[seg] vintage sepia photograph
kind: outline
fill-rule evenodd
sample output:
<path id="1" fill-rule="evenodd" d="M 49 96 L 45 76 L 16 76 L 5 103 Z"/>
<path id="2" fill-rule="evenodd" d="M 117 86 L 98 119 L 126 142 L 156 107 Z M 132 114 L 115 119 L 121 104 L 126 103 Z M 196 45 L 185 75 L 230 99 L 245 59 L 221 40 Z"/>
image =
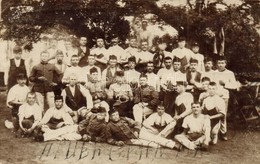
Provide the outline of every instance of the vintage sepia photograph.
<path id="1" fill-rule="evenodd" d="M 218 164 L 252 164 L 260 162 L 260 0 L 0 0 L 0 164 L 69 164 L 167 164 L 171 163 Z"/>

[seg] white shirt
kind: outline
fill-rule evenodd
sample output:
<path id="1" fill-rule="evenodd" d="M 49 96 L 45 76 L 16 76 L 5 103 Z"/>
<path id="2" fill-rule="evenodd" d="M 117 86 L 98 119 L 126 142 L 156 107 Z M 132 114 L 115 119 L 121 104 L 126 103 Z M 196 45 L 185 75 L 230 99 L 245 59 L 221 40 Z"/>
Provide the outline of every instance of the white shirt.
<path id="1" fill-rule="evenodd" d="M 139 80 L 140 72 L 139 72 L 134 69 L 133 70 L 129 70 L 125 71 L 125 75 L 126 81 L 127 83 L 134 82 L 138 82 L 139 84 Z"/>
<path id="2" fill-rule="evenodd" d="M 205 115 L 201 114 L 196 118 L 193 114 L 190 115 L 184 118 L 182 126 L 183 128 L 188 129 L 188 133 L 204 133 L 206 129 L 206 128 L 210 128 L 210 119 L 205 118 Z"/>
<path id="3" fill-rule="evenodd" d="M 153 61 L 154 54 L 153 54 L 148 51 L 142 51 L 136 54 L 136 59 L 137 63 L 146 63 L 150 61 Z"/>
<path id="4" fill-rule="evenodd" d="M 153 73 L 149 73 L 147 72 L 146 74 L 148 79 L 147 80 L 147 84 L 150 86 L 154 87 L 156 90 L 156 91 L 160 91 L 160 80 L 159 76 Z"/>
<path id="5" fill-rule="evenodd" d="M 172 59 L 175 57 L 177 57 L 181 59 L 185 56 L 186 56 L 187 61 L 189 64 L 190 59 L 194 57 L 194 53 L 189 49 L 184 47 L 185 48 L 177 48 L 172 51 Z"/>
<path id="6" fill-rule="evenodd" d="M 81 67 L 77 66 L 76 67 L 72 66 L 71 67 L 67 67 L 64 73 L 62 80 L 62 82 L 69 82 L 69 79 L 72 74 L 75 74 L 79 82 L 80 81 L 87 81 L 86 77 L 85 73 L 86 74 Z"/>
<path id="7" fill-rule="evenodd" d="M 64 106 L 60 109 L 59 110 L 54 107 L 48 109 L 44 115 L 41 121 L 39 122 L 42 124 L 47 124 L 50 120 L 52 118 L 59 119 L 63 119 L 63 121 L 64 121 L 66 125 L 73 125 L 74 123 L 71 117 L 65 108 L 67 107 L 65 106 Z"/>
<path id="8" fill-rule="evenodd" d="M 169 82 L 174 81 L 173 73 L 174 71 L 172 67 L 170 69 L 162 68 L 158 71 L 157 75 L 159 76 L 160 80 L 160 85 L 167 85 L 168 83 Z"/>
<path id="9" fill-rule="evenodd" d="M 98 47 L 93 49 L 90 51 L 91 56 L 92 55 L 98 55 L 103 54 L 103 57 L 99 58 L 96 57 L 96 60 L 102 63 L 107 64 L 109 59 L 109 54 L 108 50 L 104 47 L 100 48 Z"/>
<path id="10" fill-rule="evenodd" d="M 219 85 L 219 81 L 223 81 L 225 84 L 225 88 L 230 89 L 237 89 L 237 84 L 235 76 L 233 72 L 227 69 L 225 69 L 225 70 L 221 72 L 217 70 L 215 72 L 215 79 L 214 79 L 217 84 L 218 85 Z"/>
<path id="11" fill-rule="evenodd" d="M 110 47 L 107 51 L 109 55 L 113 55 L 117 56 L 118 62 L 121 63 L 127 62 L 128 57 L 130 57 L 128 53 L 126 53 L 126 52 L 123 48 L 118 45 L 117 45 Z"/>
<path id="12" fill-rule="evenodd" d="M 26 103 L 24 104 L 19 107 L 19 111 L 18 114 L 19 118 L 24 118 L 26 119 L 31 117 L 32 115 L 34 118 L 34 122 L 37 122 L 41 120 L 42 118 L 42 113 L 43 109 L 41 109 L 39 105 L 36 103 L 32 104 L 34 105 L 28 105 L 30 104 Z"/>
<path id="13" fill-rule="evenodd" d="M 225 115 L 226 115 L 225 108 L 225 102 L 222 98 L 217 95 L 213 95 L 215 96 L 208 96 L 208 97 L 204 99 L 202 107 L 204 108 L 204 107 L 209 110 L 216 108 L 218 111 L 219 112 Z"/>
<path id="14" fill-rule="evenodd" d="M 9 91 L 7 96 L 7 100 L 6 102 L 7 104 L 12 101 L 19 102 L 25 102 L 27 97 L 27 93 L 31 91 L 30 90 L 29 87 L 25 85 L 22 87 L 18 84 L 14 85 Z"/>

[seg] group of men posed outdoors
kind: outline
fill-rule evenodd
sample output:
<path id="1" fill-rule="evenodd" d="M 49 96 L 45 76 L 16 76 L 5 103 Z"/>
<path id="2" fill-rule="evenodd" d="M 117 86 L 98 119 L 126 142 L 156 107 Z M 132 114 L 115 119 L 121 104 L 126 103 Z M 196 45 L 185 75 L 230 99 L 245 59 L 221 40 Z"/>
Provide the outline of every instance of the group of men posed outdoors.
<path id="1" fill-rule="evenodd" d="M 181 36 L 178 40 L 178 47 L 171 52 L 165 51 L 167 45 L 164 40 L 159 40 L 153 54 L 149 50 L 148 40 L 138 40 L 134 37 L 129 38 L 129 47 L 124 49 L 118 45 L 119 38 L 115 36 L 112 40 L 113 45 L 106 50 L 103 37 L 97 38 L 95 47 L 90 49 L 86 46 L 87 37 L 80 37 L 78 52 L 68 57 L 70 62 L 65 62 L 64 58 L 69 56 L 62 51 L 57 49 L 54 57 L 47 51 L 40 52 L 40 63 L 33 66 L 31 70 L 26 67 L 25 60 L 21 58 L 23 51 L 21 47 L 16 46 L 13 51 L 15 55 L 10 61 L 6 74 L 8 93 L 6 103 L 11 112 L 14 133 L 18 137 L 33 137 L 37 141 L 62 140 L 79 140 L 95 142 L 106 142 L 117 146 L 130 145 L 140 145 L 154 147 L 165 147 L 179 150 L 183 146 L 191 150 L 199 149 L 207 150 L 210 144 L 217 144 L 218 139 L 227 140 L 227 124 L 226 119 L 229 97 L 229 90 L 236 89 L 236 80 L 233 72 L 226 68 L 227 61 L 221 56 L 215 61 L 200 54 L 198 44 L 193 44 L 191 50 L 185 47 L 186 41 Z"/>

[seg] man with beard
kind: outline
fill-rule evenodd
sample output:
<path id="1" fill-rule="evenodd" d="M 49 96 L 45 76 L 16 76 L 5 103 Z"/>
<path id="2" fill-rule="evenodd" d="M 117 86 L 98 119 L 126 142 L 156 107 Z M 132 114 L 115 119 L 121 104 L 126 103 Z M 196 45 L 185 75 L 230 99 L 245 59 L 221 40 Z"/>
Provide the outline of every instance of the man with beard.
<path id="1" fill-rule="evenodd" d="M 148 61 L 146 68 L 147 84 L 150 86 L 154 87 L 156 91 L 158 91 L 159 93 L 160 89 L 160 80 L 158 75 L 154 73 L 154 64 L 151 60 L 149 63 Z"/>
<path id="2" fill-rule="evenodd" d="M 67 67 L 66 63 L 65 65 L 63 61 L 64 57 L 63 52 L 61 50 L 57 50 L 56 53 L 56 62 L 54 63 L 57 68 L 62 72 L 63 75 L 65 71 Z"/>
<path id="3" fill-rule="evenodd" d="M 79 44 L 80 44 L 78 48 L 78 54 L 77 54 L 79 58 L 79 63 L 77 64 L 81 67 L 83 67 L 87 65 L 87 62 L 88 56 L 90 53 L 90 51 L 88 47 L 87 46 L 87 37 L 80 37 Z"/>

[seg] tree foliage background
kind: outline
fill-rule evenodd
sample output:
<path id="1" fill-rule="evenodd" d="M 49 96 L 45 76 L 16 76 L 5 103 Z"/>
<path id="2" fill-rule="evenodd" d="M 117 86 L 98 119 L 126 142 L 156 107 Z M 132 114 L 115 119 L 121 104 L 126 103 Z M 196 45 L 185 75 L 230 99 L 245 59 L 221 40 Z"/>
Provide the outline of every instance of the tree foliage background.
<path id="1" fill-rule="evenodd" d="M 3 18 L 1 25 L 2 30 L 1 37 L 5 39 L 14 39 L 23 42 L 37 42 L 41 34 L 50 28 L 59 25 L 66 29 L 71 34 L 78 36 L 88 36 L 92 45 L 91 40 L 100 35 L 104 36 L 108 42 L 113 34 L 119 35 L 121 41 L 125 41 L 128 36 L 130 29 L 129 21 L 125 20 L 125 16 L 139 16 L 146 13 L 152 13 L 157 15 L 161 19 L 178 30 L 180 35 L 187 37 L 188 41 L 197 41 L 200 45 L 202 54 L 213 57 L 217 56 L 212 55 L 213 49 L 213 40 L 211 35 L 216 33 L 222 26 L 225 32 L 225 56 L 227 56 L 229 63 L 229 68 L 237 73 L 242 73 L 249 77 L 260 79 L 259 71 L 260 67 L 260 37 L 255 28 L 260 20 L 260 7 L 259 3 L 252 3 L 252 1 L 248 0 L 243 4 L 239 6 L 226 6 L 226 10 L 221 10 L 216 7 L 217 3 L 209 4 L 206 8 L 205 5 L 199 13 L 196 9 L 189 9 L 182 7 L 175 7 L 165 5 L 159 8 L 156 4 L 156 0 L 76 0 L 3 0 L 2 5 L 4 9 L 2 16 Z"/>

